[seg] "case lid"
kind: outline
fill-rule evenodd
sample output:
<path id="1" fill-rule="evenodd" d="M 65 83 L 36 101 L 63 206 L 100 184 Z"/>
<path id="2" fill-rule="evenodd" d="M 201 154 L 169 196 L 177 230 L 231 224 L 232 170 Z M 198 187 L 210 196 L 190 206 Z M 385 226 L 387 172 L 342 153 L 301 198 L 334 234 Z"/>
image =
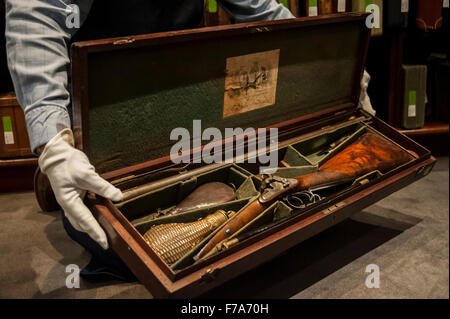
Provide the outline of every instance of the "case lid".
<path id="1" fill-rule="evenodd" d="M 215 126 L 223 132 L 225 128 L 256 128 L 273 126 L 285 121 L 330 109 L 356 107 L 358 103 L 360 85 L 370 33 L 365 24 L 366 13 L 345 13 L 332 15 L 214 27 L 74 43 L 72 47 L 72 80 L 75 139 L 78 147 L 84 150 L 99 173 L 103 173 L 166 156 L 177 140 L 170 140 L 171 131 L 179 126 L 192 132 L 193 120 L 201 120 L 202 129 Z"/>

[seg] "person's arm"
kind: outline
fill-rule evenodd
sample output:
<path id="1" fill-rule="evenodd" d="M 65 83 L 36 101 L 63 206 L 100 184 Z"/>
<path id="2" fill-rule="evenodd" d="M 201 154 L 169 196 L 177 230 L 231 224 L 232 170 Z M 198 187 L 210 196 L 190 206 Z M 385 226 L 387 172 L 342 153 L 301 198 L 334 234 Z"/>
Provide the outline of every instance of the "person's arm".
<path id="1" fill-rule="evenodd" d="M 70 95 L 68 89 L 68 75 L 70 64 L 68 49 L 68 42 L 72 35 L 76 32 L 76 28 L 67 28 L 66 23 L 68 16 L 67 9 L 69 4 L 82 2 L 91 5 L 86 1 L 70 1 L 50 0 L 46 1 L 34 0 L 6 0 L 6 26 L 5 33 L 8 64 L 18 101 L 24 111 L 31 148 L 34 153 L 38 153 L 38 148 L 44 145 L 61 130 L 65 128 L 70 128 L 70 119 L 67 108 L 70 102 Z"/>
<path id="2" fill-rule="evenodd" d="M 218 0 L 223 9 L 229 13 L 231 17 L 233 17 L 237 23 L 248 22 L 272 20 L 286 19 L 295 18 L 295 16 L 283 5 L 274 0 Z"/>
<path id="3" fill-rule="evenodd" d="M 67 108 L 70 102 L 70 94 L 68 88 L 68 76 L 70 65 L 68 42 L 77 29 L 71 28 L 66 23 L 70 17 L 69 4 L 76 4 L 80 10 L 80 22 L 90 8 L 91 0 L 6 0 L 6 41 L 8 64 L 19 103 L 23 109 L 32 150 L 36 153 L 40 153 L 39 164 L 41 171 L 47 175 L 58 203 L 75 229 L 86 233 L 104 248 L 108 248 L 107 238 L 103 230 L 82 201 L 86 191 L 91 191 L 113 200 L 121 200 L 122 192 L 104 180 L 97 174 L 84 153 L 74 148 L 70 119 Z"/>

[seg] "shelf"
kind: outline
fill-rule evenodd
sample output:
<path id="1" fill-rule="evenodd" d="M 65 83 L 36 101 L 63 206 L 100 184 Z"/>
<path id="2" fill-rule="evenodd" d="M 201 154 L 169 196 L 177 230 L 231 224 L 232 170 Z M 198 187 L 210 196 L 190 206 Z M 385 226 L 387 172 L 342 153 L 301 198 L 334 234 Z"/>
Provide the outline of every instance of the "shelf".
<path id="1" fill-rule="evenodd" d="M 409 129 L 411 130 L 403 129 L 399 129 L 401 133 L 411 137 L 412 136 L 434 135 L 448 135 L 449 133 L 449 124 L 436 121 L 432 121 L 425 123 L 425 127 L 418 129 Z"/>
<path id="2" fill-rule="evenodd" d="M 12 92 L 8 92 L 10 93 L 0 93 L 0 106 L 19 106 L 18 102 L 14 93 Z"/>
<path id="3" fill-rule="evenodd" d="M 36 157 L 28 157 L 26 158 L 10 158 L 12 159 L 4 158 L 0 159 L 0 168 L 3 167 L 15 167 L 32 166 L 36 166 L 38 163 L 38 158 Z"/>
<path id="4" fill-rule="evenodd" d="M 32 191 L 34 183 L 34 174 L 38 166 L 38 157 L 25 157 L 27 158 L 22 158 L 0 159 L 0 177 L 1 181 L 0 186 L 0 193 L 2 193 Z"/>

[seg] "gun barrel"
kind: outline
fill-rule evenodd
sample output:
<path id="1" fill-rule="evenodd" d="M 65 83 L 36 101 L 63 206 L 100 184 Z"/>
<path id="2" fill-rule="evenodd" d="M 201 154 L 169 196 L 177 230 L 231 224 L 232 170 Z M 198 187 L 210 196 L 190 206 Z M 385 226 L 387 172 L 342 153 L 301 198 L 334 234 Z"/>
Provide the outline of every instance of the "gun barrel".
<path id="1" fill-rule="evenodd" d="M 209 172 L 219 168 L 226 166 L 230 164 L 215 163 L 188 171 L 184 173 L 177 174 L 173 176 L 164 178 L 156 181 L 145 184 L 123 191 L 123 197 L 122 202 L 129 200 L 153 190 L 159 189 L 178 182 L 184 181 L 201 174 Z"/>

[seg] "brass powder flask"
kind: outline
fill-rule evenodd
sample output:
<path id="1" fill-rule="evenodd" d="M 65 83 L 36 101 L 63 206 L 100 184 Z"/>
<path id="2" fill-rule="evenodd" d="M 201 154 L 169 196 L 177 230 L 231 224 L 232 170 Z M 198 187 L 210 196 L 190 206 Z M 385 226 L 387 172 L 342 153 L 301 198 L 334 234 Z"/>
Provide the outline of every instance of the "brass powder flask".
<path id="1" fill-rule="evenodd" d="M 202 219 L 194 222 L 186 223 L 171 223 L 158 225 L 151 228 L 143 235 L 144 239 L 155 252 L 158 255 L 169 265 L 175 262 L 196 246 L 207 236 L 224 223 L 236 213 L 232 211 L 225 212 L 224 210 L 218 210 Z"/>

